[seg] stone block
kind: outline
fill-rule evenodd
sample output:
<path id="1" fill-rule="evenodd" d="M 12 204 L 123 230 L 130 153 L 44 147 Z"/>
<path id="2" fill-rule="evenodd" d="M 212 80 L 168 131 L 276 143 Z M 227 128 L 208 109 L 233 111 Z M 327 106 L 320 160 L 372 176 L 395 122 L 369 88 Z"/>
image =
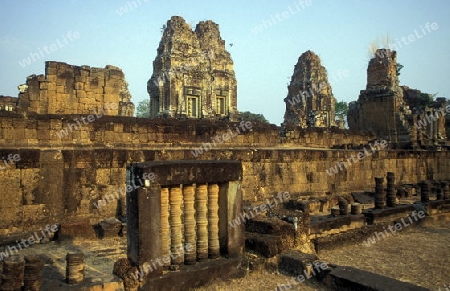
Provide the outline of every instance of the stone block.
<path id="1" fill-rule="evenodd" d="M 246 250 L 254 251 L 264 256 L 265 257 L 270 258 L 275 256 L 283 251 L 281 240 L 278 236 L 265 234 L 251 233 L 245 232 L 245 246 Z"/>
<path id="2" fill-rule="evenodd" d="M 110 178 L 111 173 L 109 168 L 105 169 L 97 169 L 96 172 L 96 183 L 99 185 L 108 185 L 111 183 Z"/>
<path id="3" fill-rule="evenodd" d="M 121 232 L 122 227 L 122 223 L 118 220 L 115 218 L 112 218 L 102 221 L 98 224 L 99 228 L 99 237 L 102 238 L 114 237 L 118 237 L 120 232 Z"/>
<path id="4" fill-rule="evenodd" d="M 58 238 L 59 240 L 72 239 L 80 238 L 87 239 L 95 239 L 96 235 L 93 227 L 88 219 L 84 219 L 86 220 L 82 220 L 66 222 L 61 223 Z"/>
<path id="5" fill-rule="evenodd" d="M 85 91 L 81 90 L 76 90 L 76 97 L 80 99 L 85 98 L 87 98 L 87 93 Z"/>
<path id="6" fill-rule="evenodd" d="M 325 280 L 326 285 L 336 290 L 360 290 L 383 291 L 399 290 L 400 291 L 432 291 L 426 288 L 417 286 L 410 283 L 400 281 L 384 276 L 347 266 L 338 266 L 332 270 L 327 276 Z"/>
<path id="7" fill-rule="evenodd" d="M 306 268 L 306 264 L 311 264 L 318 259 L 317 255 L 313 254 L 306 254 L 300 251 L 294 250 L 288 250 L 281 253 L 280 257 L 279 266 L 280 271 L 290 275 L 296 276 L 302 274 Z"/>

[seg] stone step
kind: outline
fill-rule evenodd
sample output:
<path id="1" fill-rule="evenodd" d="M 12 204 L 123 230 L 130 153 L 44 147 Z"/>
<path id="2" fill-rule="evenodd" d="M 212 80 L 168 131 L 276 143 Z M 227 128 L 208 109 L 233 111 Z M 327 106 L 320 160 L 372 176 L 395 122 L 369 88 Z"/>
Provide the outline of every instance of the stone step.
<path id="1" fill-rule="evenodd" d="M 417 286 L 410 283 L 404 282 L 384 276 L 347 266 L 337 266 L 329 272 L 325 279 L 325 284 L 335 290 L 359 290 L 382 291 L 430 291 L 430 289 Z"/>

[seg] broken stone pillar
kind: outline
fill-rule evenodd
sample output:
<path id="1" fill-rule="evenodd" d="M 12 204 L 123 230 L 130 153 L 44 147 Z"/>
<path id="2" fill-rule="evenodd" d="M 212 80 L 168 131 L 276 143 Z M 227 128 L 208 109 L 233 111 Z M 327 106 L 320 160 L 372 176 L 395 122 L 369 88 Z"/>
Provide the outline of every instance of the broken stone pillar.
<path id="1" fill-rule="evenodd" d="M 21 291 L 22 284 L 24 280 L 24 262 L 19 255 L 14 255 L 4 259 L 3 264 L 3 271 L 1 285 L 0 290 L 4 291 L 8 290 L 9 291 Z"/>
<path id="2" fill-rule="evenodd" d="M 351 214 L 353 215 L 357 215 L 362 213 L 362 205 L 359 203 L 352 203 L 351 206 Z"/>
<path id="3" fill-rule="evenodd" d="M 385 193 L 383 187 L 384 178 L 382 177 L 376 177 L 375 180 L 376 185 L 375 188 L 375 209 L 383 209 L 385 208 L 386 200 Z"/>
<path id="4" fill-rule="evenodd" d="M 42 271 L 44 264 L 42 260 L 38 256 L 34 255 L 25 256 L 24 279 L 24 291 L 40 291 L 42 283 Z"/>
<path id="5" fill-rule="evenodd" d="M 426 203 L 424 202 L 429 202 L 430 186 L 429 182 L 427 181 L 423 181 L 420 183 L 421 193 L 421 202 Z"/>
<path id="6" fill-rule="evenodd" d="M 347 215 L 348 213 L 348 201 L 341 197 L 339 200 L 338 205 L 339 205 L 340 215 Z"/>
<path id="7" fill-rule="evenodd" d="M 69 284 L 78 284 L 83 282 L 85 277 L 84 269 L 85 265 L 84 260 L 84 254 L 82 253 L 68 253 L 66 256 L 66 282 Z"/>
<path id="8" fill-rule="evenodd" d="M 391 172 L 388 172 L 387 175 L 387 191 L 386 196 L 387 200 L 386 200 L 388 208 L 389 207 L 395 207 L 396 205 L 395 185 L 395 173 Z"/>

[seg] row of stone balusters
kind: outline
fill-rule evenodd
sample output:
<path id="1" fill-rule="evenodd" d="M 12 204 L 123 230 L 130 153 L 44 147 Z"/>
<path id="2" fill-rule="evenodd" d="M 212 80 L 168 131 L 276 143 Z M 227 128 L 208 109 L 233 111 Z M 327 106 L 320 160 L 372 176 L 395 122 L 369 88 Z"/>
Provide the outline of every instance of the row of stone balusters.
<path id="1" fill-rule="evenodd" d="M 170 262 L 165 260 L 164 267 L 167 268 L 183 264 L 190 265 L 220 256 L 219 235 L 219 187 L 217 184 L 185 185 L 179 187 L 161 188 L 161 233 L 162 255 L 167 256 L 172 254 Z M 179 246 L 190 246 L 184 250 Z"/>

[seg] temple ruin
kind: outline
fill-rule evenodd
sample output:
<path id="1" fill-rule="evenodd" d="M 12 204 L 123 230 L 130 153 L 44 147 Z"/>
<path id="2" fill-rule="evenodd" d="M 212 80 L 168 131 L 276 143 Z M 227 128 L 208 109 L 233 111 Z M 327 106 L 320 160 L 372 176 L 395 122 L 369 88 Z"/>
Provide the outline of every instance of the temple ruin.
<path id="1" fill-rule="evenodd" d="M 328 81 L 326 69 L 321 65 L 320 58 L 313 52 L 308 50 L 300 56 L 294 70 L 288 90 L 288 96 L 283 100 L 286 104 L 286 109 L 284 117 L 284 126 L 298 126 L 303 128 L 312 127 L 323 127 L 327 128 L 335 126 L 335 99 L 333 95 L 331 87 Z"/>
<path id="2" fill-rule="evenodd" d="M 284 126 L 237 119 L 236 81 L 230 56 L 214 22 L 202 20 L 193 31 L 181 17 L 172 17 L 165 28 L 154 64 L 154 72 L 148 83 L 153 118 L 136 118 L 123 71 L 116 67 L 94 68 L 47 61 L 45 75 L 31 75 L 19 88 L 18 97 L 0 96 L 0 182 L 2 189 L 0 204 L 0 290 L 120 290 L 133 291 L 156 290 L 185 290 L 202 286 L 215 280 L 241 277 L 265 268 L 309 281 L 325 290 L 429 290 L 415 285 L 435 285 L 420 278 L 412 283 L 353 267 L 341 266 L 321 259 L 323 251 L 361 242 L 404 219 L 411 219 L 412 228 L 419 223 L 412 218 L 420 215 L 431 224 L 450 218 L 450 155 L 444 114 L 448 106 L 445 98 L 424 104 L 420 91 L 399 85 L 396 73 L 396 52 L 381 50 L 369 63 L 367 85 L 349 111 L 349 130 L 335 126 L 334 99 L 325 70 L 316 54 L 308 50 L 299 59 L 289 87 Z M 449 264 L 435 265 L 431 266 L 445 274 Z M 235 130 L 249 122 L 252 130 Z"/>
<path id="3" fill-rule="evenodd" d="M 374 57 L 370 60 L 367 71 L 367 84 L 365 90 L 361 90 L 358 100 L 349 104 L 348 120 L 349 128 L 358 131 L 371 131 L 400 147 L 417 148 L 442 144 L 446 139 L 446 122 L 445 115 L 447 103 L 445 98 L 438 98 L 435 102 L 426 105 L 420 104 L 420 91 L 411 89 L 405 86 L 400 86 L 397 74 L 397 53 L 388 49 L 380 49 L 375 52 Z"/>
<path id="4" fill-rule="evenodd" d="M 24 114 L 62 114 L 66 115 L 75 114 L 92 114 L 93 110 L 102 111 L 107 103 L 113 103 L 117 105 L 115 109 L 106 110 L 105 114 L 115 116 L 133 116 L 134 112 L 134 106 L 131 100 L 131 96 L 128 90 L 128 85 L 125 79 L 124 74 L 120 68 L 109 65 L 104 68 L 96 68 L 88 66 L 75 66 L 60 62 L 49 61 L 45 63 L 45 75 L 32 75 L 27 78 L 26 83 L 19 86 L 18 88 L 20 92 L 17 112 Z"/>
<path id="5" fill-rule="evenodd" d="M 230 54 L 225 47 L 225 41 L 221 38 L 218 25 L 210 20 L 198 23 L 194 32 L 182 17 L 174 16 L 167 22 L 157 51 L 157 55 L 153 63 L 153 73 L 147 85 L 147 90 L 150 96 L 150 117 L 187 118 L 199 118 L 237 120 L 237 84 Z"/>

